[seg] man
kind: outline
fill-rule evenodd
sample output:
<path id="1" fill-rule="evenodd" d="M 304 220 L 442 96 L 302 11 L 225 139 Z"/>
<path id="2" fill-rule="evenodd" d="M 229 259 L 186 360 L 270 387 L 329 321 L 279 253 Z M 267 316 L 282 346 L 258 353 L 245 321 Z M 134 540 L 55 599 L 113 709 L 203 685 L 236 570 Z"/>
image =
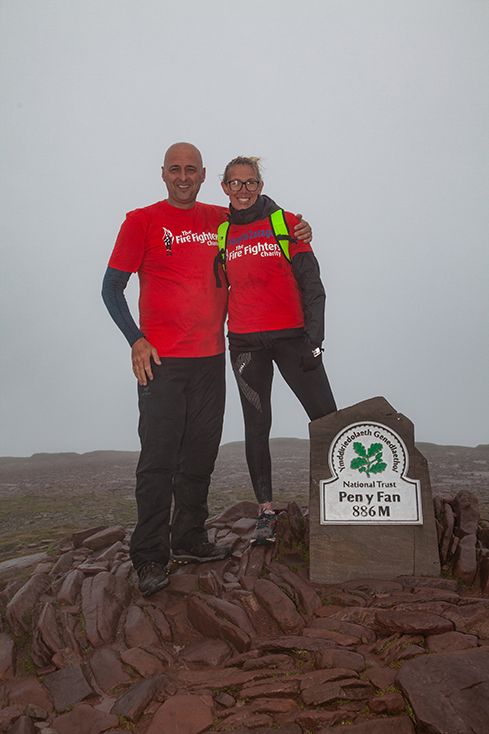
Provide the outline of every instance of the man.
<path id="1" fill-rule="evenodd" d="M 161 175 L 168 191 L 167 200 L 128 213 L 117 238 L 104 279 L 102 294 L 109 312 L 131 346 L 133 371 L 138 381 L 141 452 L 137 468 L 136 496 L 138 519 L 130 544 L 130 556 L 138 575 L 141 594 L 148 596 L 165 587 L 169 581 L 166 567 L 170 557 L 184 562 L 203 562 L 224 559 L 230 552 L 230 548 L 209 543 L 206 530 L 208 488 L 221 437 L 225 398 L 224 325 L 227 295 L 226 288 L 217 288 L 214 267 L 217 250 L 217 226 L 226 219 L 227 210 L 223 207 L 201 204 L 195 200 L 206 177 L 200 150 L 188 143 L 176 143 L 166 151 Z M 140 280 L 140 329 L 134 322 L 123 293 L 130 276 L 136 271 Z M 172 498 L 174 506 L 170 529 Z"/>

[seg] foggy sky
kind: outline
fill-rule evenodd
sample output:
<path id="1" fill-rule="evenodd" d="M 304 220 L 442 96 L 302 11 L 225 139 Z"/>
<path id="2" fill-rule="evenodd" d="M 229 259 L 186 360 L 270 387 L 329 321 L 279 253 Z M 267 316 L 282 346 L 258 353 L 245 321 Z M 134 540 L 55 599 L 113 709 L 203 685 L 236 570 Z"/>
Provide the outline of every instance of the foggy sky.
<path id="1" fill-rule="evenodd" d="M 218 180 L 226 162 L 238 154 L 263 156 L 265 192 L 287 209 L 304 213 L 314 227 L 314 245 L 327 291 L 326 366 L 339 408 L 379 394 L 415 422 L 417 441 L 472 445 L 488 442 L 489 182 L 489 3 L 482 0 L 266 0 L 249 0 L 242 6 L 220 0 L 180 3 L 151 0 L 4 0 L 0 4 L 0 144 L 2 148 L 1 291 L 1 455 L 29 455 L 34 452 L 138 448 L 136 392 L 128 345 L 106 312 L 100 296 L 101 281 L 116 235 L 127 211 L 166 198 L 159 172 L 164 151 L 173 141 L 188 140 L 201 147 L 208 173 L 199 199 L 226 205 Z M 307 417 L 278 374 L 274 383 L 274 436 L 307 436 Z M 243 439 L 242 417 L 233 376 L 229 373 L 224 442 Z M 137 277 L 130 279 L 131 308 L 136 316 Z"/>

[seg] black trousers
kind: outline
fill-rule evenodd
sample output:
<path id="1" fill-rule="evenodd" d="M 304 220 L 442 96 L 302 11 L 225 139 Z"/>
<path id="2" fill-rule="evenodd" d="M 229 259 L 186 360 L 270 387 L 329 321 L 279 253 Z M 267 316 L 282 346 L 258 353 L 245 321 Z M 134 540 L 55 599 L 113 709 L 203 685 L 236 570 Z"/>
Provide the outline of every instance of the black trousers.
<path id="1" fill-rule="evenodd" d="M 285 380 L 303 406 L 310 420 L 314 420 L 336 410 L 336 404 L 323 365 L 312 371 L 304 372 L 301 366 L 301 352 L 304 342 L 303 337 L 278 339 L 271 342 L 269 346 L 251 351 L 231 350 L 231 361 L 239 390 L 244 417 L 246 458 L 254 491 L 258 502 L 262 503 L 272 501 L 271 459 L 269 445 L 269 437 L 272 419 L 271 402 L 271 394 L 274 366 L 274 361 Z"/>
<path id="2" fill-rule="evenodd" d="M 152 363 L 154 379 L 145 386 L 138 386 L 140 419 L 139 424 L 141 451 L 136 473 L 137 524 L 131 539 L 130 550 L 131 559 L 136 570 L 145 562 L 152 561 L 165 564 L 169 561 L 170 549 L 189 549 L 196 544 L 208 540 L 204 524 L 208 516 L 207 501 L 209 484 L 221 438 L 225 397 L 225 358 L 223 354 L 212 357 L 196 358 L 162 358 L 161 366 Z M 172 499 L 175 507 L 171 518 Z"/>

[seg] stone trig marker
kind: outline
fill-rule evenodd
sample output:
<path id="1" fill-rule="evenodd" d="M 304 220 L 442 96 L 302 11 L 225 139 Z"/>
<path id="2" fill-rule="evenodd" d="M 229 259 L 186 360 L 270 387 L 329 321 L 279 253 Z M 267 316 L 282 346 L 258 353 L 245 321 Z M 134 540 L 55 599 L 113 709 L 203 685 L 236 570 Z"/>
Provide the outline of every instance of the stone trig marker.
<path id="1" fill-rule="evenodd" d="M 398 412 L 382 397 L 375 397 L 310 423 L 311 459 L 310 498 L 310 577 L 313 582 L 334 583 L 354 578 L 391 578 L 402 575 L 440 576 L 440 565 L 432 496 L 427 462 L 414 444 L 414 427 L 410 420 Z"/>

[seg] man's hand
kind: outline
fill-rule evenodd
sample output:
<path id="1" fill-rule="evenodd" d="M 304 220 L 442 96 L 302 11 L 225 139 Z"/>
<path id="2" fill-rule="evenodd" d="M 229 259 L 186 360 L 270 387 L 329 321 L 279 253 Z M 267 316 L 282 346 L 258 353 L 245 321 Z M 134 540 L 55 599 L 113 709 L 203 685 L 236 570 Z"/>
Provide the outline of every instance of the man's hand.
<path id="1" fill-rule="evenodd" d="M 299 221 L 294 228 L 294 236 L 295 238 L 308 244 L 312 241 L 312 230 L 310 225 L 307 221 L 303 219 L 302 214 L 296 214 Z"/>
<path id="2" fill-rule="evenodd" d="M 133 372 L 137 379 L 139 384 L 143 386 L 147 385 L 147 379 L 153 380 L 153 375 L 151 367 L 151 357 L 157 365 L 161 365 L 161 361 L 157 351 L 154 346 L 143 337 L 137 340 L 132 346 L 131 355 Z"/>

